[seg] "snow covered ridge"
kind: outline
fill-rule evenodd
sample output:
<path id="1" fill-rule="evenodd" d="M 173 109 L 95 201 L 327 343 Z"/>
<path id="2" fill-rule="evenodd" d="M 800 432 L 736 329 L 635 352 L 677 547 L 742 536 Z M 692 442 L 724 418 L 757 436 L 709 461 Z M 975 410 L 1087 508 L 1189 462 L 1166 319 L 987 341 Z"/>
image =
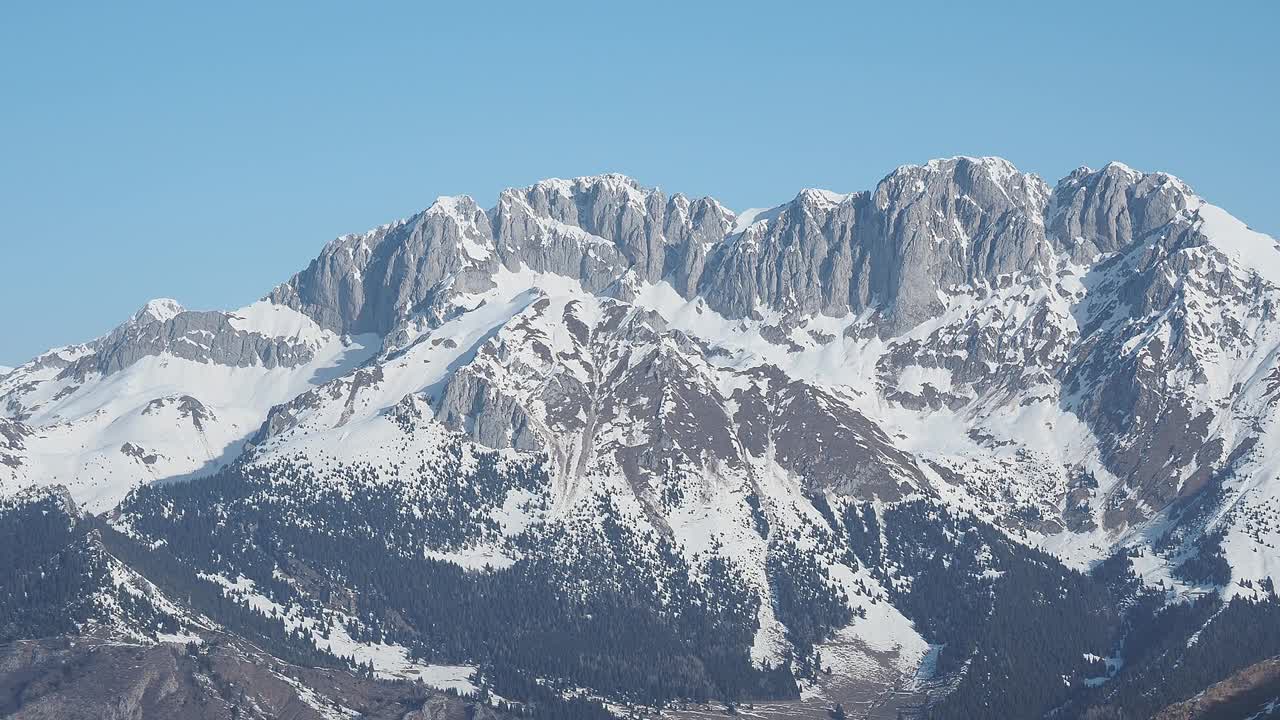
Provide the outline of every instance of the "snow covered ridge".
<path id="1" fill-rule="evenodd" d="M 1142 541 L 1150 524 L 1192 522 L 1169 514 L 1178 500 L 1218 486 L 1238 504 L 1194 522 L 1228 531 L 1224 549 L 1250 568 L 1241 580 L 1272 572 L 1267 532 L 1234 533 L 1238 516 L 1262 513 L 1277 492 L 1271 481 L 1277 332 L 1269 311 L 1280 277 L 1277 245 L 1197 196 L 1178 178 L 1119 165 L 1079 169 L 1052 186 L 998 158 L 958 157 L 897 168 L 869 192 L 806 190 L 773 209 L 734 213 L 714 199 L 669 195 L 618 174 L 555 180 L 504 191 L 489 211 L 465 196 L 441 198 L 415 217 L 331 241 L 308 267 L 255 304 L 230 312 L 191 312 L 172 300 L 154 300 L 106 337 L 48 353 L 0 377 L 0 414 L 4 424 L 0 491 L 61 481 L 93 512 L 108 510 L 137 484 L 203 475 L 242 456 L 264 458 L 280 447 L 324 448 L 343 456 L 374 452 L 387 417 L 406 417 L 462 434 L 480 446 L 546 454 L 556 472 L 556 503 L 564 507 L 605 478 L 637 484 L 645 512 L 670 513 L 654 504 L 655 478 L 675 469 L 690 496 L 704 494 L 706 476 L 749 478 L 780 471 L 803 488 L 884 499 L 917 493 L 940 496 L 1078 564 L 1095 560 L 1119 544 Z M 675 465 L 658 470 L 654 452 Z"/>
<path id="2" fill-rule="evenodd" d="M 156 480 L 180 478 L 214 468 L 235 458 L 270 409 L 316 384 L 341 375 L 377 351 L 378 338 L 338 337 L 292 309 L 260 301 L 232 313 L 187 311 L 171 300 L 152 301 L 108 335 L 80 346 L 53 350 L 0 377 L 0 424 L 8 423 L 2 443 L 8 460 L 0 466 L 0 493 L 30 484 L 61 483 L 70 487 L 78 501 L 95 513 L 110 509 L 134 486 Z"/>

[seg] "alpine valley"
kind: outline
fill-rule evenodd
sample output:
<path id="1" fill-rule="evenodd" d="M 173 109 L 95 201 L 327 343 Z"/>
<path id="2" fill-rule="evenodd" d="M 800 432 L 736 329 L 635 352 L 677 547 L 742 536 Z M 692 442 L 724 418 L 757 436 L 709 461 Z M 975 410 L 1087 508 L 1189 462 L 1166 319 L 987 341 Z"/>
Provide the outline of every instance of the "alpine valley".
<path id="1" fill-rule="evenodd" d="M 416 216 L 330 242 L 308 266 L 255 303 L 233 311 L 189 311 L 173 300 L 154 300 L 105 336 L 48 352 L 0 375 L 0 714 L 23 718 L 712 718 L 1280 718 L 1280 603 L 1272 581 L 1280 567 L 1280 247 L 1165 173 L 1080 168 L 1052 186 L 1000 159 L 959 157 L 897 168 L 869 192 L 804 191 L 774 208 L 734 212 L 714 199 L 664 194 L 618 174 L 549 181 L 502 192 L 490 210 L 465 197 L 441 197 Z"/>

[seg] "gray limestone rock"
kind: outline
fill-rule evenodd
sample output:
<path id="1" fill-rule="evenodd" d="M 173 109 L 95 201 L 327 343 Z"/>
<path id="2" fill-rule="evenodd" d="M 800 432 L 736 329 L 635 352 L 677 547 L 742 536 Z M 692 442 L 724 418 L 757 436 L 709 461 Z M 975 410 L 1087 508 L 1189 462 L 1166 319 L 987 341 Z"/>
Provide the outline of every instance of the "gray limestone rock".
<path id="1" fill-rule="evenodd" d="M 365 234 L 344 236 L 330 243 L 308 268 L 271 292 L 267 299 L 298 310 L 314 318 L 321 326 L 346 334 L 374 333 L 385 335 L 414 313 L 440 314 L 451 293 L 480 292 L 492 286 L 491 276 L 497 266 L 494 244 L 487 216 L 469 197 L 439 198 L 430 208 L 407 220 L 382 227 Z"/>
<path id="2" fill-rule="evenodd" d="M 278 367 L 295 367 L 311 360 L 314 355 L 313 348 L 307 344 L 290 338 L 270 337 L 234 327 L 234 314 L 217 311 L 186 311 L 175 307 L 173 314 L 156 317 L 143 309 L 130 320 L 92 344 L 93 351 L 62 367 L 59 377 L 82 381 L 91 373 L 109 375 L 124 369 L 146 357 L 165 354 L 198 362 L 238 367 L 260 366 L 270 369 Z"/>
<path id="3" fill-rule="evenodd" d="M 1142 174 L 1118 163 L 1110 163 L 1097 172 L 1083 166 L 1062 180 L 1053 191 L 1047 214 L 1048 229 L 1056 247 L 1077 262 L 1090 263 L 1100 254 L 1112 253 L 1128 247 L 1136 240 L 1176 219 L 1188 206 L 1192 194 L 1188 188 L 1175 178 L 1163 173 Z"/>

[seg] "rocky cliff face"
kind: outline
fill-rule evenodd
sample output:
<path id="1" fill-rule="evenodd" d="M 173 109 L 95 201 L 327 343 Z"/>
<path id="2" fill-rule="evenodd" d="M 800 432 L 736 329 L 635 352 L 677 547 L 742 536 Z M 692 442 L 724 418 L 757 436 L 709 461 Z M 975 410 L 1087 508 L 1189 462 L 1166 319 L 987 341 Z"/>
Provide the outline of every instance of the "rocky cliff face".
<path id="1" fill-rule="evenodd" d="M 792 201 L 744 222 L 713 199 L 666 195 L 618 175 L 550 181 L 501 193 L 496 206 L 485 214 L 468 198 L 441 198 L 420 216 L 364 234 L 339 238 L 306 270 L 273 292 L 270 299 L 305 312 L 336 331 L 385 333 L 444 294 L 479 292 L 497 264 L 574 278 L 590 293 L 626 293 L 629 285 L 667 281 L 684 297 L 704 296 L 713 309 L 731 318 L 747 317 L 761 307 L 802 315 L 821 313 L 837 317 L 873 307 L 884 310 L 883 334 L 896 334 L 937 313 L 937 288 L 991 282 L 997 276 L 1044 267 L 1053 247 L 1046 241 L 1044 216 L 1050 192 L 1041 179 L 1021 173 L 1003 160 L 960 158 L 901 168 L 882 181 L 874 192 L 845 195 L 806 189 Z"/>
<path id="2" fill-rule="evenodd" d="M 482 212 L 470 198 L 442 198 L 418 216 L 360 235 L 345 236 L 327 246 L 320 259 L 271 294 L 271 300 L 305 311 L 324 326 L 342 332 L 387 332 L 443 294 L 479 292 L 497 264 L 574 278 L 590 293 L 603 293 L 618 284 L 669 282 L 683 298 L 704 297 L 712 308 L 730 318 L 743 318 L 762 308 L 801 315 L 820 313 L 836 317 L 875 308 L 881 315 L 877 330 L 884 336 L 897 335 L 942 312 L 938 290 L 991 286 L 1002 276 L 1044 277 L 1058 254 L 1065 253 L 1075 262 L 1088 264 L 1179 218 L 1194 197 L 1183 184 L 1164 174 L 1144 175 L 1114 163 L 1099 171 L 1080 168 L 1051 189 L 1042 181 L 997 158 L 955 158 L 899 168 L 868 192 L 843 195 L 821 190 L 804 190 L 790 202 L 742 220 L 713 199 L 666 195 L 618 175 L 550 181 L 502 192 L 494 209 Z"/>

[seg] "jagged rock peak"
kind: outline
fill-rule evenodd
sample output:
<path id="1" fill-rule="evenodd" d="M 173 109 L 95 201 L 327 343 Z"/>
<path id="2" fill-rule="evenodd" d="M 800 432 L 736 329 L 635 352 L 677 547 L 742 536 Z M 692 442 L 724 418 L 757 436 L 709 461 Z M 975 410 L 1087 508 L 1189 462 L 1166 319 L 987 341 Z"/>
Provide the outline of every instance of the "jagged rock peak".
<path id="1" fill-rule="evenodd" d="M 1033 217 L 1042 215 L 1050 193 L 1050 187 L 1035 174 L 1023 172 L 1004 158 L 956 156 L 949 158 L 931 160 L 921 165 L 904 165 L 897 168 L 883 179 L 877 186 L 877 208 L 884 210 L 894 190 L 908 189 L 912 192 L 923 194 L 953 187 L 961 192 L 959 197 L 966 197 L 985 207 L 994 204 L 1006 203 Z"/>
<path id="2" fill-rule="evenodd" d="M 330 243 L 312 265 L 272 292 L 268 299 L 302 311 L 327 328 L 344 333 L 392 333 L 407 323 L 430 324 L 448 315 L 453 297 L 490 288 L 500 267 L 571 277 L 590 292 L 616 295 L 627 288 L 666 280 L 684 297 L 704 296 L 710 307 L 731 318 L 749 317 L 760 305 L 785 312 L 836 315 L 875 309 L 879 333 L 893 335 L 936 315 L 944 305 L 938 294 L 958 286 L 988 286 L 1004 275 L 1049 276 L 1058 254 L 1085 263 L 1168 221 L 1189 206 L 1194 195 L 1180 181 L 1165 174 L 1142 174 L 1116 162 L 1096 171 L 1081 168 L 1053 187 L 1002 158 L 958 156 L 895 168 L 870 191 L 845 193 L 809 188 L 769 211 L 736 214 L 714 199 L 670 195 L 618 173 L 551 179 L 501 191 L 493 208 L 485 211 L 468 196 L 442 197 L 411 218 Z"/>
<path id="3" fill-rule="evenodd" d="M 805 188 L 800 191 L 795 198 L 795 202 L 829 208 L 845 204 L 854 201 L 862 193 L 840 193 L 825 189 L 817 188 Z"/>
<path id="4" fill-rule="evenodd" d="M 463 194 L 454 196 L 438 196 L 425 212 L 429 214 L 432 213 L 454 215 L 462 214 L 467 215 L 479 207 L 471 196 Z"/>
<path id="5" fill-rule="evenodd" d="M 568 179 L 558 178 L 547 178 L 521 189 L 527 191 L 537 189 L 559 192 L 568 195 L 574 195 L 583 191 L 600 190 L 628 193 L 634 193 L 639 197 L 643 197 L 657 190 L 656 188 L 647 188 L 635 179 L 622 173 L 601 173 L 603 174 L 580 176 Z"/>
<path id="6" fill-rule="evenodd" d="M 1164 172 L 1142 173 L 1114 160 L 1097 171 L 1083 165 L 1061 180 L 1054 189 L 1046 213 L 1048 232 L 1060 251 L 1066 252 L 1077 262 L 1089 262 L 1101 254 L 1115 252 L 1150 232 L 1167 224 L 1203 202 L 1183 181 Z"/>

